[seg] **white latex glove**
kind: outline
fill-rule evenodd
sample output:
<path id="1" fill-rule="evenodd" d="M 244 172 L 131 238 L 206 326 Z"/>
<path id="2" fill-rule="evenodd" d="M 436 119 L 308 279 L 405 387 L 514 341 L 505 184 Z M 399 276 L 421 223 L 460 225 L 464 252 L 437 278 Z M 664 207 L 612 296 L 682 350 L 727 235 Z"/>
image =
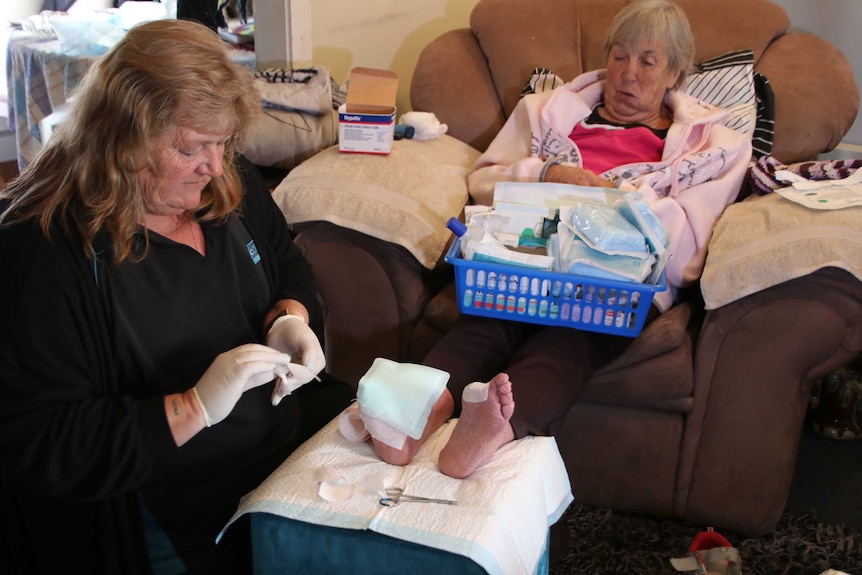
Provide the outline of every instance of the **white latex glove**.
<path id="1" fill-rule="evenodd" d="M 287 372 L 289 368 L 290 357 L 274 349 L 258 344 L 245 344 L 218 355 L 197 383 L 192 390 L 201 405 L 207 427 L 215 425 L 227 417 L 245 391 L 267 383 Z"/>
<path id="2" fill-rule="evenodd" d="M 326 364 L 325 356 L 317 336 L 301 316 L 289 314 L 276 319 L 266 336 L 267 345 L 290 356 L 292 362 L 289 368 L 289 372 L 281 376 L 281 382 L 276 387 L 272 396 L 272 405 L 277 405 L 285 395 L 289 395 L 298 388 L 312 380 L 323 370 Z"/>

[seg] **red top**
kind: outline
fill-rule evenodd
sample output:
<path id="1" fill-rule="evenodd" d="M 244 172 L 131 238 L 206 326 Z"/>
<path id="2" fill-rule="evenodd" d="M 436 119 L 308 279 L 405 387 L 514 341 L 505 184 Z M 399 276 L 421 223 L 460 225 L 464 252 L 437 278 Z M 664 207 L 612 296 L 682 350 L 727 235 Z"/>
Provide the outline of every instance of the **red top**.
<path id="1" fill-rule="evenodd" d="M 609 123 L 594 112 L 589 118 L 576 124 L 569 136 L 572 141 L 576 143 L 581 153 L 584 168 L 588 169 L 597 174 L 601 174 L 614 167 L 635 162 L 656 162 L 661 160 L 666 131 L 655 131 L 647 126 L 640 124 L 622 125 Z"/>

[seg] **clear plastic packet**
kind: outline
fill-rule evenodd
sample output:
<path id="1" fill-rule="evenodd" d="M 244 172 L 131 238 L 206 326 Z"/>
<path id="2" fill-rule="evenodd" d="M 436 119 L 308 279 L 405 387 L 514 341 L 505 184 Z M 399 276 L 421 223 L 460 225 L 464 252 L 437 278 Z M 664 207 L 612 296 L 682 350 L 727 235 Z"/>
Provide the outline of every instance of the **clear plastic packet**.
<path id="1" fill-rule="evenodd" d="M 549 251 L 553 246 L 555 259 L 555 271 L 559 272 L 620 281 L 630 281 L 641 282 L 650 275 L 656 258 L 648 253 L 642 257 L 634 257 L 622 255 L 612 255 L 593 249 L 569 230 L 564 228 L 549 240 Z"/>
<path id="2" fill-rule="evenodd" d="M 633 193 L 627 195 L 618 208 L 621 214 L 643 233 L 650 251 L 657 257 L 651 273 L 646 279 L 647 283 L 655 284 L 660 277 L 670 257 L 670 237 L 664 226 L 640 194 Z"/>
<path id="3" fill-rule="evenodd" d="M 611 255 L 622 255 L 634 257 L 644 257 L 650 253 L 643 233 L 630 222 L 614 207 L 602 204 L 587 202 L 582 202 L 572 206 L 561 207 L 560 214 L 561 223 L 569 226 L 573 229 L 577 236 L 593 249 Z"/>

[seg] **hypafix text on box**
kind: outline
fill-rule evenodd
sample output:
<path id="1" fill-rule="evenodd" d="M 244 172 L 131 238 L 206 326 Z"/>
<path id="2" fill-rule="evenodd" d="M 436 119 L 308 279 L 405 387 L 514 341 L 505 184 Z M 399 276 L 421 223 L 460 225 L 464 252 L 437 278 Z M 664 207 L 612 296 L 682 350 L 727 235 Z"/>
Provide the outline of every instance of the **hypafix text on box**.
<path id="1" fill-rule="evenodd" d="M 394 132 L 398 78 L 393 72 L 369 68 L 354 68 L 350 74 L 346 103 L 339 106 L 339 151 L 346 152 L 388 154 L 391 150 Z"/>

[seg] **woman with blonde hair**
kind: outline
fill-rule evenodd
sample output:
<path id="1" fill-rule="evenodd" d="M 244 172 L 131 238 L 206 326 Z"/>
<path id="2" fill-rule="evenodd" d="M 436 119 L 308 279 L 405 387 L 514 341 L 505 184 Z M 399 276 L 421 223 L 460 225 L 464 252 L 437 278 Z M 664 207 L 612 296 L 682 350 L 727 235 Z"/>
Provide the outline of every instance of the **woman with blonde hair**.
<path id="1" fill-rule="evenodd" d="M 0 365 L 0 530 L 5 534 L 0 570 L 5 573 L 251 573 L 251 553 L 246 526 L 232 527 L 218 546 L 215 541 L 243 495 L 255 487 L 300 444 L 349 403 L 351 388 L 326 376 L 324 353 L 312 326 L 321 320 L 313 277 L 259 173 L 236 152 L 242 133 L 260 107 L 251 71 L 233 62 L 219 37 L 203 25 L 183 20 L 160 20 L 133 27 L 117 45 L 95 63 L 76 92 L 69 115 L 40 154 L 0 196 Z"/>

